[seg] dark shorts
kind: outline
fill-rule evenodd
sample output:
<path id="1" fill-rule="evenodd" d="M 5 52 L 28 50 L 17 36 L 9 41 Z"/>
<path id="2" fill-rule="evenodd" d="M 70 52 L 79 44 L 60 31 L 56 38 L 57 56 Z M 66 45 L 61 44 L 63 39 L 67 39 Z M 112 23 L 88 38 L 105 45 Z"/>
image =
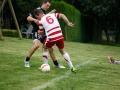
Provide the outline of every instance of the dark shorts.
<path id="1" fill-rule="evenodd" d="M 41 43 L 45 44 L 44 43 L 46 39 L 46 35 L 41 36 L 35 35 L 35 32 L 33 35 L 33 39 L 38 39 Z"/>
<path id="2" fill-rule="evenodd" d="M 39 41 L 44 44 L 46 39 L 46 36 L 43 36 L 37 40 L 41 40 Z"/>
<path id="3" fill-rule="evenodd" d="M 63 49 L 64 47 L 64 39 L 62 39 L 52 42 L 46 42 L 45 44 L 46 48 L 50 48 L 55 45 L 60 49 Z"/>

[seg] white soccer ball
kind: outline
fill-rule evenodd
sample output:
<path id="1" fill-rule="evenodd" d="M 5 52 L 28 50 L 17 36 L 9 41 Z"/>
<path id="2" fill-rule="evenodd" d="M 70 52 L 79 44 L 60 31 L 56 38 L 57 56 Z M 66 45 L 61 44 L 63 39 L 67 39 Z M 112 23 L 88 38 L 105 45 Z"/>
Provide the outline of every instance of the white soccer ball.
<path id="1" fill-rule="evenodd" d="M 48 64 L 42 64 L 40 68 L 42 72 L 49 72 L 50 70 L 50 65 Z"/>

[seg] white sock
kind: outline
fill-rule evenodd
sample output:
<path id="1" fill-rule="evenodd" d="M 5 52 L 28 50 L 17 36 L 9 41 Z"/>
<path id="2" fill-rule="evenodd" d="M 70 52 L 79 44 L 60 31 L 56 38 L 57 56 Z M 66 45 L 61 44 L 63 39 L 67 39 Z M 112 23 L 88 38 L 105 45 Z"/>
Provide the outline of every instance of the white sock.
<path id="1" fill-rule="evenodd" d="M 65 52 L 63 56 L 65 60 L 66 60 L 69 67 L 72 68 L 73 66 L 73 65 L 70 58 L 69 54 L 66 52 Z"/>
<path id="2" fill-rule="evenodd" d="M 42 58 L 43 56 L 43 62 L 44 64 L 48 64 L 48 52 L 46 51 L 47 52 L 43 52 Z"/>

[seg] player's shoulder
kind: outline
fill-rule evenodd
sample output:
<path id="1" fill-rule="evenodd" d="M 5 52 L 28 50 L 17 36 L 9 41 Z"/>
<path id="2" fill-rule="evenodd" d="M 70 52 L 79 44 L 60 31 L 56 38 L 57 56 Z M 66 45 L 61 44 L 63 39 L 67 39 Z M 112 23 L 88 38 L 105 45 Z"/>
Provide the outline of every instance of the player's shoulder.
<path id="1" fill-rule="evenodd" d="M 47 16 L 55 16 L 55 13 L 49 13 L 47 14 L 45 15 Z"/>

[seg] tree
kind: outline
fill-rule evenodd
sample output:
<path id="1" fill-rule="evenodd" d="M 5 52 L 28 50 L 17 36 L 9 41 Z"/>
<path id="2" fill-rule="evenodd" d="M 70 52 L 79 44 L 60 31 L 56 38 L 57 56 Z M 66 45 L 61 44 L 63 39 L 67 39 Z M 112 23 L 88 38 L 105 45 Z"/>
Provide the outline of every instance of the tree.
<path id="1" fill-rule="evenodd" d="M 17 21 L 16 17 L 12 4 L 11 0 L 3 0 L 1 4 L 3 5 L 1 5 L 0 14 L 2 10 L 3 11 L 4 6 L 7 1 L 9 6 L 9 7 L 11 11 L 12 15 L 14 19 L 14 21 L 16 25 L 17 29 L 20 39 L 22 39 L 22 36 L 20 30 L 19 25 Z M 2 31 L 0 29 L 0 37 L 2 40 Z"/>
<path id="2" fill-rule="evenodd" d="M 16 13 L 17 19 L 18 17 L 18 22 L 21 24 L 26 24 L 27 22 L 26 18 L 33 9 L 39 6 L 40 6 L 40 2 L 43 0 L 13 0 L 13 6 L 16 8 L 14 8 Z"/>
<path id="3" fill-rule="evenodd" d="M 120 24 L 119 26 L 120 20 L 120 6 L 119 8 L 120 4 L 120 1 L 118 0 L 77 0 L 72 4 L 76 6 L 75 7 L 79 9 L 83 16 L 83 17 L 87 19 L 86 21 L 88 21 L 85 23 L 89 23 L 86 25 L 89 26 L 88 24 L 92 24 L 90 23 L 92 22 L 93 27 L 91 27 L 91 26 L 87 28 L 88 30 L 86 31 L 89 31 L 90 27 L 93 31 L 92 37 L 93 36 L 94 36 L 93 39 L 94 40 L 98 42 L 101 41 L 102 31 L 103 29 L 106 33 L 108 43 L 110 41 L 109 38 L 109 30 L 113 31 L 111 32 L 117 32 L 115 33 L 114 33 L 116 37 L 115 41 L 118 42 L 120 41 L 118 38 L 119 38 L 120 34 Z M 90 19 L 91 21 L 89 21 Z"/>

